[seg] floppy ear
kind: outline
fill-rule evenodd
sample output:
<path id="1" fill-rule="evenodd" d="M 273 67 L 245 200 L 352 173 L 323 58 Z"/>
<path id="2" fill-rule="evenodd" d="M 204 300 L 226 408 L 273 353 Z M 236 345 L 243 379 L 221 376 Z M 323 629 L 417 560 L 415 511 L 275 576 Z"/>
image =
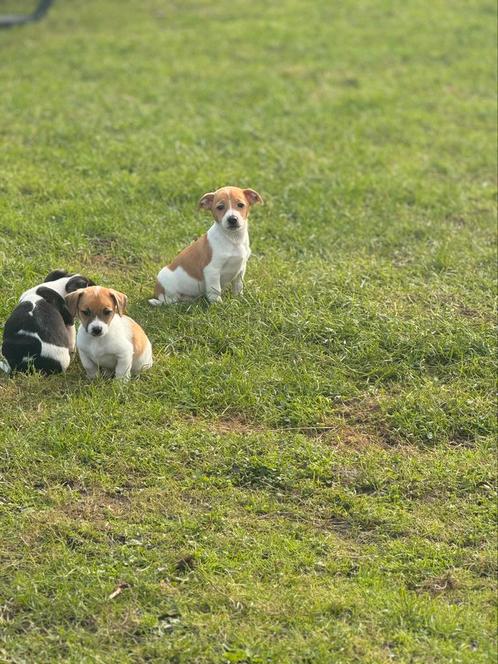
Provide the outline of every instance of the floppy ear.
<path id="1" fill-rule="evenodd" d="M 65 297 L 65 302 L 68 309 L 72 316 L 76 317 L 78 313 L 79 300 L 83 293 L 83 288 L 73 292 L 69 294 Z"/>
<path id="2" fill-rule="evenodd" d="M 263 204 L 263 200 L 260 194 L 254 190 L 252 189 L 244 189 L 243 192 L 246 198 L 251 205 L 256 204 L 254 203 L 259 203 Z"/>
<path id="3" fill-rule="evenodd" d="M 110 294 L 114 301 L 118 313 L 121 317 L 125 313 L 128 299 L 126 295 L 120 292 L 111 289 Z"/>
<path id="4" fill-rule="evenodd" d="M 212 209 L 213 200 L 215 195 L 213 191 L 208 193 L 204 194 L 201 198 L 198 205 L 199 209 Z"/>
<path id="5" fill-rule="evenodd" d="M 52 289 L 47 287 L 42 286 L 36 289 L 36 294 L 41 296 L 46 301 L 54 306 L 58 310 L 62 317 L 65 325 L 74 325 L 74 315 L 70 311 L 63 297 L 58 293 Z"/>

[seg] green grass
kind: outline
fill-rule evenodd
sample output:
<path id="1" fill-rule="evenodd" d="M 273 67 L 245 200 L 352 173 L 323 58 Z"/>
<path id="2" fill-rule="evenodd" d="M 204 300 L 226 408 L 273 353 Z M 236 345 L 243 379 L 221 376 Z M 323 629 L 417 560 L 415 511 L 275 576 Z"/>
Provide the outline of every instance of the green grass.
<path id="1" fill-rule="evenodd" d="M 145 328 L 156 352 L 153 370 L 125 386 L 101 379 L 89 385 L 76 359 L 65 376 L 0 378 L 1 467 L 0 500 L 0 660 L 7 662 L 214 662 L 277 663 L 495 662 L 496 539 L 494 349 L 496 7 L 490 0 L 249 1 L 58 0 L 43 23 L 0 33 L 0 320 L 5 321 L 21 292 L 57 266 L 79 271 L 129 294 L 130 312 Z M 147 303 L 158 268 L 209 226 L 209 218 L 194 211 L 200 195 L 228 183 L 260 190 L 266 202 L 251 218 L 252 249 L 244 296 L 209 308 L 205 303 L 152 310 Z"/>

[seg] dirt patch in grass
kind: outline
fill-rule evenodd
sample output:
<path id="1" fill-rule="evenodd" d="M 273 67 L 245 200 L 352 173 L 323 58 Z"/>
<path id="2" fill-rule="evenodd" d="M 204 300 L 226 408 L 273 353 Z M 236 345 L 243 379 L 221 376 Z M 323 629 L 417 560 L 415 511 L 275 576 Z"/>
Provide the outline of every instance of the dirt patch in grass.
<path id="1" fill-rule="evenodd" d="M 308 438 L 322 442 L 334 444 L 341 444 L 360 449 L 366 446 L 388 447 L 393 441 L 393 435 L 385 428 L 374 425 L 369 419 L 367 410 L 362 414 L 358 411 L 353 412 L 353 406 L 340 411 L 341 419 L 325 423 L 308 426 L 286 427 L 278 427 L 266 426 L 241 418 L 230 418 L 208 421 L 192 416 L 188 420 L 193 425 L 205 428 L 212 433 L 223 435 L 233 434 L 246 435 L 255 435 L 263 433 L 285 433 L 302 434 Z M 371 406 L 371 412 L 378 412 L 379 407 Z"/>
<path id="2" fill-rule="evenodd" d="M 101 490 L 94 490 L 86 494 L 78 494 L 76 500 L 68 500 L 51 508 L 34 513 L 30 520 L 30 528 L 24 532 L 23 537 L 26 544 L 33 544 L 49 530 L 64 530 L 68 527 L 77 526 L 79 527 L 86 524 L 97 530 L 108 530 L 109 522 L 115 519 L 130 518 L 131 502 L 126 496 L 112 496 Z"/>
<path id="3" fill-rule="evenodd" d="M 316 437 L 334 442 L 337 444 L 346 446 L 355 449 L 362 449 L 368 446 L 385 447 L 389 446 L 378 433 L 364 430 L 360 427 L 355 427 L 348 424 L 340 424 L 330 431 L 325 433 L 319 434 Z"/>
<path id="4" fill-rule="evenodd" d="M 113 234 L 107 235 L 96 235 L 87 237 L 90 246 L 88 250 L 82 250 L 79 256 L 79 260 L 90 269 L 110 269 L 123 268 L 132 265 L 139 265 L 140 259 L 136 256 L 129 253 L 129 246 L 125 245 L 124 240 Z"/>
<path id="5" fill-rule="evenodd" d="M 226 419 L 221 419 L 209 422 L 203 422 L 211 432 L 221 434 L 255 434 L 263 432 L 266 430 L 263 426 L 248 421 L 242 418 L 230 418 Z"/>
<path id="6" fill-rule="evenodd" d="M 448 572 L 440 576 L 432 577 L 428 578 L 414 588 L 418 593 L 428 593 L 434 597 L 457 589 L 459 585 L 457 579 Z"/>
<path id="7" fill-rule="evenodd" d="M 85 542 L 90 541 L 97 542 L 108 538 L 114 528 L 113 523 L 124 521 L 131 522 L 135 520 L 131 514 L 131 502 L 126 498 L 109 497 L 105 492 L 95 491 L 86 495 L 81 495 L 75 500 L 68 500 L 49 508 L 31 513 L 19 533 L 19 539 L 22 544 L 19 551 L 28 550 L 37 556 L 43 557 L 45 548 L 55 541 L 63 541 L 71 549 L 77 549 Z M 136 523 L 143 519 L 143 514 L 137 513 Z"/>
<path id="8" fill-rule="evenodd" d="M 341 418 L 342 422 L 338 429 L 343 432 L 345 442 L 349 442 L 354 445 L 355 444 L 361 447 L 374 444 L 383 447 L 389 447 L 396 446 L 404 442 L 400 438 L 389 426 L 385 419 L 379 402 L 370 398 L 362 400 L 352 400 L 341 405 L 338 410 L 338 414 Z"/>
<path id="9" fill-rule="evenodd" d="M 88 521 L 95 523 L 112 518 L 121 517 L 129 514 L 131 507 L 131 502 L 128 496 L 120 494 L 110 494 L 104 491 L 98 490 L 94 490 L 89 493 L 81 494 L 77 500 L 61 506 L 58 511 L 72 519 Z"/>

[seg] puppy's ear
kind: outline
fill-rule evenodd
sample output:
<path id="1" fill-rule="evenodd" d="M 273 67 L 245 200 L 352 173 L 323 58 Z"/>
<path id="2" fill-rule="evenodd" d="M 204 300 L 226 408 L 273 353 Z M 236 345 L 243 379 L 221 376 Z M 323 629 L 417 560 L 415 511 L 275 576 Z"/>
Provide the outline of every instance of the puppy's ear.
<path id="1" fill-rule="evenodd" d="M 44 283 L 54 281 L 64 277 L 68 277 L 70 273 L 67 272 L 63 270 L 54 270 L 47 275 L 44 280 Z"/>
<path id="2" fill-rule="evenodd" d="M 214 192 L 210 192 L 205 194 L 201 197 L 201 198 L 198 205 L 199 209 L 212 209 L 213 201 L 215 196 Z"/>
<path id="3" fill-rule="evenodd" d="M 243 192 L 246 198 L 250 204 L 251 205 L 258 203 L 259 203 L 263 204 L 263 200 L 260 194 L 254 190 L 252 189 L 244 189 Z"/>
<path id="4" fill-rule="evenodd" d="M 120 292 L 111 289 L 110 294 L 114 301 L 118 313 L 121 317 L 125 313 L 127 305 L 128 299 L 126 295 Z"/>
<path id="5" fill-rule="evenodd" d="M 69 279 L 66 285 L 66 292 L 69 293 L 75 292 L 76 290 L 85 288 L 90 286 L 94 286 L 95 284 L 93 281 L 81 275 L 76 275 Z"/>
<path id="6" fill-rule="evenodd" d="M 36 289 L 36 294 L 41 296 L 46 301 L 54 306 L 58 310 L 62 317 L 65 325 L 74 325 L 74 315 L 70 311 L 63 297 L 58 293 L 52 289 L 47 287 L 42 286 Z"/>
<path id="7" fill-rule="evenodd" d="M 84 289 L 80 289 L 68 294 L 65 298 L 65 302 L 67 307 L 69 311 L 73 317 L 77 317 L 78 311 L 79 302 L 80 298 L 83 294 Z"/>

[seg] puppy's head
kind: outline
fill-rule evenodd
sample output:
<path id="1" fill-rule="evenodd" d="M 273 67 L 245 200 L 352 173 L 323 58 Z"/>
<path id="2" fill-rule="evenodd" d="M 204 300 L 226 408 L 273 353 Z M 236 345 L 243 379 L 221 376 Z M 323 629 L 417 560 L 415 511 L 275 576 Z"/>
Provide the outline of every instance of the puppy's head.
<path id="1" fill-rule="evenodd" d="M 241 189 L 237 187 L 228 186 L 219 189 L 214 192 L 210 192 L 203 195 L 199 202 L 199 208 L 211 210 L 214 218 L 221 226 L 224 230 L 230 233 L 246 229 L 247 223 L 250 207 L 256 203 L 263 203 L 263 200 L 259 193 L 251 189 Z"/>
<path id="2" fill-rule="evenodd" d="M 72 315 L 79 318 L 87 332 L 96 337 L 101 337 L 106 335 L 109 330 L 110 324 L 116 313 L 120 316 L 125 312 L 127 303 L 127 296 L 112 289 L 96 286 L 77 290 L 65 297 L 68 308 Z"/>
<path id="3" fill-rule="evenodd" d="M 83 289 L 88 287 L 95 286 L 95 282 L 82 275 L 77 274 L 69 276 L 69 277 L 65 287 L 67 294 L 72 293 L 79 289 Z"/>
<path id="4" fill-rule="evenodd" d="M 68 272 L 63 270 L 54 270 L 47 275 L 43 283 L 56 282 L 62 286 L 65 291 L 65 294 L 71 293 L 81 288 L 85 288 L 89 286 L 94 286 L 95 284 L 92 280 L 82 275 Z"/>

